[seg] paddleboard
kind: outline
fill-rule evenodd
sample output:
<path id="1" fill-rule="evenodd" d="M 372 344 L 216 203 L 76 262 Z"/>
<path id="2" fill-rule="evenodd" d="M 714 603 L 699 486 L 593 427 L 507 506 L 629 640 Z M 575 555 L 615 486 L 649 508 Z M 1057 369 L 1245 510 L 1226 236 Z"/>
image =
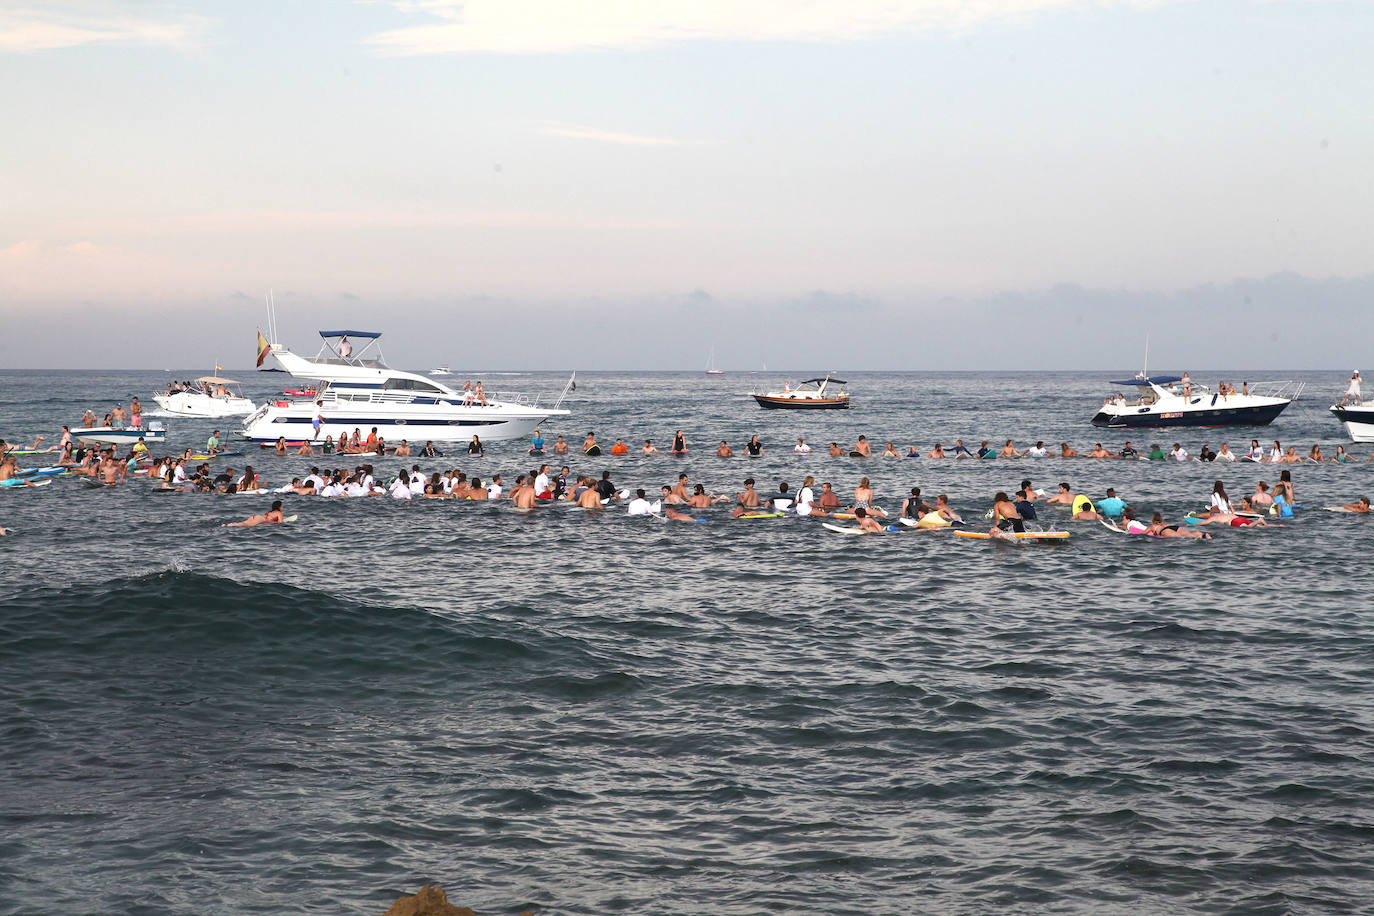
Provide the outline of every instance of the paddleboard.
<path id="1" fill-rule="evenodd" d="M 52 482 L 50 478 L 45 478 L 37 480 L 30 480 L 26 478 L 11 478 L 10 480 L 0 481 L 0 487 L 16 489 L 21 488 L 47 486 Z"/>
<path id="2" fill-rule="evenodd" d="M 752 514 L 745 514 L 737 517 L 741 519 L 762 519 L 779 518 L 783 517 L 783 513 L 756 513 Z"/>
<path id="3" fill-rule="evenodd" d="M 1067 539 L 1071 536 L 1069 532 L 1059 531 L 1045 531 L 1043 532 L 1025 532 L 1021 533 L 1009 532 L 1005 533 L 999 537 L 1011 539 L 1054 540 L 1062 540 Z M 953 532 L 956 537 L 979 539 L 994 539 L 994 536 L 984 532 L 957 531 Z"/>
<path id="4" fill-rule="evenodd" d="M 211 454 L 194 454 L 190 456 L 190 460 L 210 460 L 216 458 L 235 456 L 242 456 L 244 452 L 238 451 L 227 451 Z"/>
<path id="5" fill-rule="evenodd" d="M 513 507 L 508 511 L 518 514 L 530 514 L 535 511 L 533 507 Z"/>

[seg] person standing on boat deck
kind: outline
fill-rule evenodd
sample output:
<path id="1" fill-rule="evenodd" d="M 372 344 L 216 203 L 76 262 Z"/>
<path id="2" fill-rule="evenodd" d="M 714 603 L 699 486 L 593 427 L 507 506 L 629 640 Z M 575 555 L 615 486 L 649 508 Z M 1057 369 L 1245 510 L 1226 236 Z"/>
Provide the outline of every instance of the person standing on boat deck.
<path id="1" fill-rule="evenodd" d="M 122 428 L 126 426 L 128 421 L 128 415 L 121 403 L 117 403 L 111 413 L 111 425 L 117 428 Z"/>
<path id="2" fill-rule="evenodd" d="M 1353 399 L 1354 403 L 1358 405 L 1362 403 L 1361 394 L 1361 378 L 1358 370 L 1355 370 L 1350 378 L 1347 391 L 1338 406 L 1345 406 L 1347 402 Z"/>
<path id="3" fill-rule="evenodd" d="M 134 395 L 131 400 L 130 412 L 131 414 L 131 428 L 138 429 L 142 427 L 142 407 L 138 397 Z"/>
<path id="4" fill-rule="evenodd" d="M 312 440 L 319 438 L 324 423 L 323 410 L 323 400 L 321 399 L 316 401 L 316 407 L 314 415 L 312 419 Z"/>
<path id="5" fill-rule="evenodd" d="M 351 358 L 353 351 L 353 346 L 346 336 L 342 337 L 338 347 L 338 352 L 341 358 L 346 359 Z"/>

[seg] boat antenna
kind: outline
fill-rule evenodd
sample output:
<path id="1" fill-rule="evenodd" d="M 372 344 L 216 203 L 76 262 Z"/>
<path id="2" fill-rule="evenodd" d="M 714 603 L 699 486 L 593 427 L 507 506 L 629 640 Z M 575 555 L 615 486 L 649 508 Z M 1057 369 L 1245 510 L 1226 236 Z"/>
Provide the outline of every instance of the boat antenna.
<path id="1" fill-rule="evenodd" d="M 271 344 L 276 345 L 279 341 L 276 322 L 274 296 L 273 292 L 270 288 L 265 298 L 266 300 L 268 315 L 268 330 L 271 337 Z"/>

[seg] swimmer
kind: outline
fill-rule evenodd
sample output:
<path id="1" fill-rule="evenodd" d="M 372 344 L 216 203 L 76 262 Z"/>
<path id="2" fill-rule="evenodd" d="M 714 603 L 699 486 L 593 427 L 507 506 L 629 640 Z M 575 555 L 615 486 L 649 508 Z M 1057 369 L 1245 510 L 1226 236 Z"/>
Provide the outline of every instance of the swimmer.
<path id="1" fill-rule="evenodd" d="M 885 458 L 898 458 L 902 457 L 892 442 L 888 442 L 880 457 Z"/>
<path id="2" fill-rule="evenodd" d="M 1019 458 L 1023 457 L 1025 453 L 1015 449 L 1012 439 L 1008 439 L 999 453 L 999 457 L 1004 459 Z"/>
<path id="3" fill-rule="evenodd" d="M 281 500 L 274 500 L 267 512 L 252 516 L 240 522 L 228 523 L 223 527 L 253 527 L 262 525 L 281 524 L 284 520 Z"/>
<path id="4" fill-rule="evenodd" d="M 886 517 L 887 513 L 873 505 L 875 497 L 868 477 L 863 477 L 854 492 L 854 510 L 863 509 L 869 514 Z"/>
<path id="5" fill-rule="evenodd" d="M 812 451 L 812 447 L 806 443 L 802 437 L 798 437 L 794 448 L 794 452 L 800 454 L 810 453 Z"/>
<path id="6" fill-rule="evenodd" d="M 871 448 L 864 435 L 860 435 L 854 447 L 850 452 L 850 457 L 858 457 L 867 458 L 871 457 Z"/>
<path id="7" fill-rule="evenodd" d="M 1115 454 L 1104 448 L 1100 442 L 1095 444 L 1094 448 L 1087 456 L 1088 458 L 1099 459 L 1103 459 L 1117 457 Z"/>
<path id="8" fill-rule="evenodd" d="M 672 451 L 675 454 L 685 454 L 688 450 L 687 445 L 683 431 L 679 429 L 675 431 L 673 438 Z"/>
<path id="9" fill-rule="evenodd" d="M 732 450 L 728 445 L 727 440 L 721 440 L 720 444 L 715 453 L 718 458 L 727 459 L 732 458 L 734 454 Z"/>
<path id="10" fill-rule="evenodd" d="M 761 504 L 760 498 L 755 490 L 755 481 L 752 477 L 745 479 L 743 492 L 737 492 L 735 498 L 737 505 L 736 514 L 742 514 L 745 510 L 757 509 Z"/>
<path id="11" fill-rule="evenodd" d="M 1060 458 L 1077 458 L 1082 457 L 1078 451 L 1070 447 L 1067 442 L 1062 442 Z"/>
<path id="12" fill-rule="evenodd" d="M 1144 533 L 1150 536 L 1165 538 L 1211 539 L 1212 535 L 1206 532 L 1188 530 L 1176 524 L 1165 524 L 1161 514 L 1157 512 L 1152 515 L 1151 523 Z"/>
<path id="13" fill-rule="evenodd" d="M 653 445 L 651 439 L 645 439 L 644 444 L 641 449 L 641 454 L 646 456 L 651 455 L 658 454 L 659 450 Z"/>
<path id="14" fill-rule="evenodd" d="M 934 459 L 944 459 L 946 456 L 941 444 L 937 442 L 926 457 Z"/>
<path id="15" fill-rule="evenodd" d="M 621 438 L 617 438 L 610 451 L 610 455 L 618 457 L 625 457 L 628 453 L 628 447 Z"/>
<path id="16" fill-rule="evenodd" d="M 1004 491 L 995 494 L 992 512 L 993 525 L 989 531 L 990 536 L 999 536 L 1008 530 L 1020 533 L 1025 531 L 1024 522 L 1015 505 Z"/>
<path id="17" fill-rule="evenodd" d="M 718 502 L 729 502 L 728 497 L 723 496 L 719 496 L 713 493 L 707 494 L 702 484 L 695 484 L 693 495 L 685 501 L 690 507 L 698 509 L 705 509 Z"/>
<path id="18" fill-rule="evenodd" d="M 1360 514 L 1366 514 L 1370 513 L 1371 509 L 1370 499 L 1366 495 L 1358 498 L 1357 502 L 1353 504 L 1347 504 L 1340 507 L 1347 511 Z"/>
<path id="19" fill-rule="evenodd" d="M 671 521 L 695 522 L 700 520 L 692 516 L 674 509 L 670 506 L 665 506 L 663 512 L 665 518 Z"/>
<path id="20" fill-rule="evenodd" d="M 1091 503 L 1085 501 L 1071 516 L 1071 520 L 1076 521 L 1093 521 L 1102 518 L 1094 509 Z"/>
<path id="21" fill-rule="evenodd" d="M 1066 482 L 1061 482 L 1058 486 L 1058 492 L 1046 500 L 1047 504 L 1071 506 L 1074 502 L 1074 496 L 1071 491 L 1070 485 Z"/>
<path id="22" fill-rule="evenodd" d="M 868 514 L 867 510 L 862 507 L 858 507 L 855 511 L 856 519 L 858 523 L 858 528 L 864 531 L 871 532 L 883 532 L 882 525 Z"/>
<path id="23" fill-rule="evenodd" d="M 830 457 L 844 457 L 846 453 L 844 451 L 837 443 L 832 441 L 829 448 L 829 453 Z M 1371 461 L 1374 461 L 1374 455 L 1371 456 Z"/>
<path id="24" fill-rule="evenodd" d="M 837 494 L 834 493 L 830 482 L 824 482 L 822 485 L 822 492 L 816 503 L 817 508 L 824 511 L 816 514 L 830 513 L 840 508 L 840 503 Z"/>
<path id="25" fill-rule="evenodd" d="M 763 456 L 765 452 L 764 448 L 757 435 L 753 435 L 750 440 L 746 445 L 746 451 L 749 456 L 755 458 Z"/>
<path id="26" fill-rule="evenodd" d="M 601 455 L 601 448 L 597 442 L 593 432 L 589 432 L 584 440 L 582 447 L 583 454 L 589 457 L 597 457 Z"/>
<path id="27" fill-rule="evenodd" d="M 962 519 L 952 508 L 949 504 L 949 500 L 948 496 L 944 494 L 937 495 L 935 510 L 943 519 L 952 523 L 963 523 Z"/>

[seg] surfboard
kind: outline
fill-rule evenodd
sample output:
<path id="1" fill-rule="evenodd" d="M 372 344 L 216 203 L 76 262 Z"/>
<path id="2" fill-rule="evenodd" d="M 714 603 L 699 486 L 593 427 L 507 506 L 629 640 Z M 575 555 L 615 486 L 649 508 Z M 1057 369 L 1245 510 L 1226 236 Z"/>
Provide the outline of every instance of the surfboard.
<path id="1" fill-rule="evenodd" d="M 36 480 L 31 480 L 27 478 L 11 478 L 10 480 L 0 481 L 0 487 L 14 489 L 18 489 L 47 486 L 52 482 L 51 478 L 44 478 Z"/>
<path id="2" fill-rule="evenodd" d="M 532 507 L 513 507 L 508 511 L 518 514 L 531 514 L 536 510 Z"/>
<path id="3" fill-rule="evenodd" d="M 1370 514 L 1368 513 L 1364 513 L 1341 506 L 1327 506 L 1319 508 L 1323 511 L 1352 514 Z"/>
<path id="4" fill-rule="evenodd" d="M 1062 540 L 1067 539 L 1071 536 L 1070 532 L 1060 531 L 1045 531 L 1043 532 L 1025 532 L 1021 533 L 1009 532 L 1005 533 L 999 537 L 1013 539 L 1046 540 Z M 994 539 L 994 536 L 984 532 L 960 531 L 954 531 L 956 537 L 979 539 Z"/>
<path id="5" fill-rule="evenodd" d="M 242 456 L 244 452 L 238 451 L 225 451 L 212 454 L 194 454 L 190 456 L 191 460 L 210 460 L 216 458 L 235 456 Z"/>
<path id="6" fill-rule="evenodd" d="M 860 535 L 872 533 L 858 527 L 842 526 L 829 523 L 822 523 L 824 528 L 837 533 L 848 535 Z"/>
<path id="7" fill-rule="evenodd" d="M 746 514 L 738 516 L 739 519 L 764 519 L 779 518 L 783 517 L 783 513 L 755 513 L 751 514 Z"/>

